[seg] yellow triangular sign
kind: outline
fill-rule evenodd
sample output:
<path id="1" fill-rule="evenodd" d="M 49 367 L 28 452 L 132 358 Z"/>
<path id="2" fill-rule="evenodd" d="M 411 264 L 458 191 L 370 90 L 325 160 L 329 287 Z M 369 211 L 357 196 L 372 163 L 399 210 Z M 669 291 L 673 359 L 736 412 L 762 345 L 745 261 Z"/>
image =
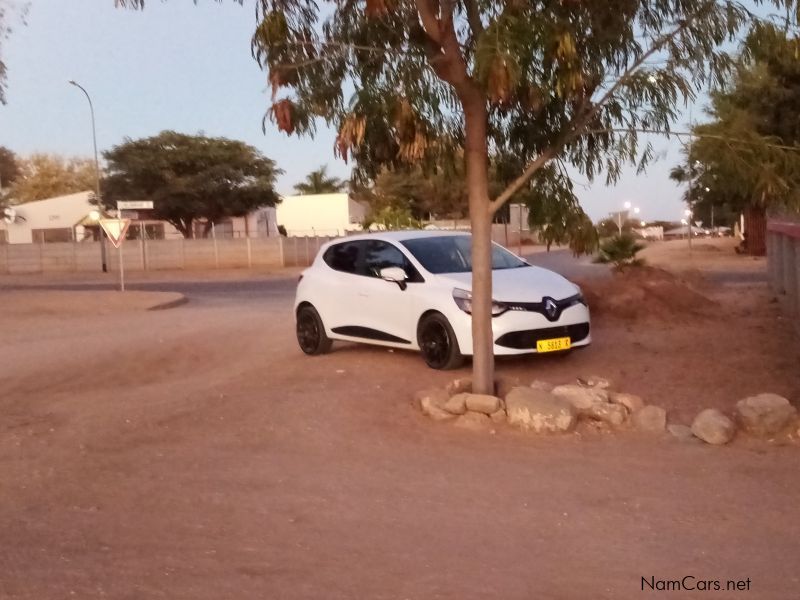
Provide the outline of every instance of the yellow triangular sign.
<path id="1" fill-rule="evenodd" d="M 123 241 L 131 221 L 130 219 L 100 219 L 99 223 L 111 241 L 115 248 L 119 248 Z"/>

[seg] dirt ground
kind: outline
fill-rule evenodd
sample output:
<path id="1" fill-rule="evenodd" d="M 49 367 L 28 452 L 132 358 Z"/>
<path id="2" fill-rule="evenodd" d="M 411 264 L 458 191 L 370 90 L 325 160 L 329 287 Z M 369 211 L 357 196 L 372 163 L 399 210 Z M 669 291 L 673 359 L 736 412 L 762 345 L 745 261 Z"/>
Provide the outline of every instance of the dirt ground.
<path id="1" fill-rule="evenodd" d="M 275 295 L 226 303 L 198 302 L 165 311 L 126 310 L 120 313 L 2 313 L 0 329 L 0 598 L 231 599 L 259 598 L 392 599 L 616 599 L 660 597 L 666 594 L 642 590 L 642 578 L 720 580 L 724 591 L 707 593 L 712 598 L 790 599 L 799 595 L 800 530 L 795 499 L 800 495 L 800 447 L 795 440 L 756 441 L 740 438 L 724 449 L 662 438 L 587 429 L 562 437 L 538 437 L 498 427 L 496 434 L 467 432 L 428 421 L 410 406 L 412 391 L 464 374 L 429 371 L 414 353 L 340 344 L 329 356 L 303 357 L 293 339 L 290 297 Z M 657 244 L 645 251 L 650 264 L 678 273 L 583 280 L 585 292 L 596 300 L 593 346 L 566 356 L 499 360 L 498 372 L 560 383 L 591 373 L 607 376 L 620 388 L 668 408 L 670 421 L 687 423 L 701 407 L 729 409 L 746 394 L 772 390 L 800 403 L 800 343 L 761 280 L 764 261 L 732 256 L 724 242 L 714 242 L 716 250 L 695 248 L 690 258 L 677 243 Z M 749 579 L 749 591 L 726 592 L 726 581 Z M 629 304 L 657 303 L 657 310 L 629 310 Z M 672 592 L 678 598 L 707 597 L 699 592 Z"/>

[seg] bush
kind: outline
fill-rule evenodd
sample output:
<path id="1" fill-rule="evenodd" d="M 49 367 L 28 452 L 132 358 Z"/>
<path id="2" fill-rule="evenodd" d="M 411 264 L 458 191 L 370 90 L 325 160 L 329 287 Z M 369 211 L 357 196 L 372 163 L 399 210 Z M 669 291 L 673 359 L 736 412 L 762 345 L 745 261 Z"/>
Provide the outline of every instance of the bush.
<path id="1" fill-rule="evenodd" d="M 645 261 L 636 258 L 636 254 L 646 246 L 640 243 L 630 234 L 624 234 L 612 237 L 601 244 L 597 262 L 613 264 L 615 268 L 621 270 L 626 266 L 637 266 L 642 265 Z"/>

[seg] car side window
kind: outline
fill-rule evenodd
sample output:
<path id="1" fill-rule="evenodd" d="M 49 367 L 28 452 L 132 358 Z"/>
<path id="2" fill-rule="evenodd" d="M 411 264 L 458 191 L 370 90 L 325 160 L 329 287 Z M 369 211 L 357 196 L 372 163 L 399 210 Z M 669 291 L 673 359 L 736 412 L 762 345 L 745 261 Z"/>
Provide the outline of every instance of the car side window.
<path id="1" fill-rule="evenodd" d="M 359 245 L 355 242 L 345 242 L 331 246 L 327 249 L 323 256 L 323 261 L 334 270 L 352 274 L 361 274 L 358 267 L 359 259 Z"/>
<path id="2" fill-rule="evenodd" d="M 399 267 L 405 271 L 410 282 L 418 282 L 423 281 L 421 277 L 405 255 L 398 248 L 391 244 L 380 240 L 370 240 L 365 243 L 364 252 L 364 275 L 372 277 L 380 278 L 380 271 L 385 268 L 392 267 Z"/>

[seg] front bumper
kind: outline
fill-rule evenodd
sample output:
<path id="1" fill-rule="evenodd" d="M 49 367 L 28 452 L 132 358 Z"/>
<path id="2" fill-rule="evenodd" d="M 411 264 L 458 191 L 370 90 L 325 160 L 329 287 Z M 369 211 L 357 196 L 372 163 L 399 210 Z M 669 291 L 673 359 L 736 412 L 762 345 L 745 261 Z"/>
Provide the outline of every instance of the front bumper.
<path id="1" fill-rule="evenodd" d="M 557 321 L 550 321 L 540 313 L 524 311 L 509 311 L 492 319 L 493 338 L 494 342 L 493 351 L 495 355 L 514 355 L 536 353 L 536 342 L 540 340 L 564 337 L 571 337 L 571 347 L 585 346 L 591 343 L 590 320 L 589 308 L 582 304 L 578 304 L 564 310 Z M 452 315 L 451 322 L 458 338 L 461 352 L 466 355 L 472 355 L 471 316 L 459 310 L 459 315 Z"/>

